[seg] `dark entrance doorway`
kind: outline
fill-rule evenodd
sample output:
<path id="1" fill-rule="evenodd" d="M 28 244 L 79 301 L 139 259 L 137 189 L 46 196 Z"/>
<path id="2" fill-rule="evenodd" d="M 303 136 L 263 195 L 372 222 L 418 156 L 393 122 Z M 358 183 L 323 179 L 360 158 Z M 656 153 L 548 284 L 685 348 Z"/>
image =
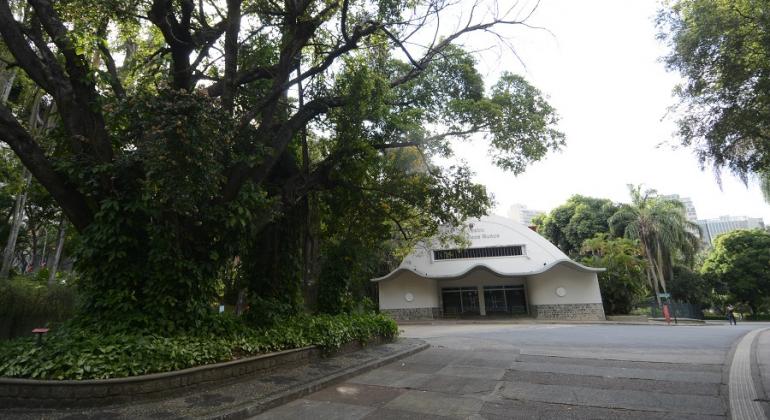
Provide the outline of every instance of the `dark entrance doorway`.
<path id="1" fill-rule="evenodd" d="M 487 315 L 504 314 L 527 314 L 526 299 L 523 286 L 518 285 L 516 286 L 484 286 L 485 311 Z"/>
<path id="2" fill-rule="evenodd" d="M 480 309 L 478 291 L 477 287 L 460 287 L 456 288 L 442 288 L 443 312 L 445 316 L 462 315 L 480 315 Z"/>

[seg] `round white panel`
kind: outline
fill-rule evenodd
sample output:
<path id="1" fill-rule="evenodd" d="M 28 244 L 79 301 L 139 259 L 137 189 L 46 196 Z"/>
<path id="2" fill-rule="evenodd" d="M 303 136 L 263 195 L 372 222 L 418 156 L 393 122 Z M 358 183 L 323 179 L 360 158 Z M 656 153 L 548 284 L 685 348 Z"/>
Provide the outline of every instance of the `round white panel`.
<path id="1" fill-rule="evenodd" d="M 406 293 L 404 297 L 407 302 L 412 302 L 414 299 L 414 295 L 412 293 L 408 292 L 409 293 Z"/>
<path id="2" fill-rule="evenodd" d="M 567 293 L 565 288 L 563 287 L 559 287 L 555 289 L 555 294 L 560 297 L 562 297 L 566 296 Z"/>

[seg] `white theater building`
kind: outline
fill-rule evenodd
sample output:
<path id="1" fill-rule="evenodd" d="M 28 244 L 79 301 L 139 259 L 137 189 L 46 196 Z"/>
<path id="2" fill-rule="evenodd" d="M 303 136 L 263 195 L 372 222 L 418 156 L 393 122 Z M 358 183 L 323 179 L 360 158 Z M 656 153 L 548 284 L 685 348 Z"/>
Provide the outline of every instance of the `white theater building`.
<path id="1" fill-rule="evenodd" d="M 378 284 L 380 309 L 398 320 L 430 319 L 443 317 L 528 315 L 540 319 L 605 320 L 597 274 L 605 269 L 587 267 L 571 260 L 554 245 L 526 226 L 504 217 L 488 216 L 467 222 L 469 244 L 464 247 L 441 247 L 437 241 L 423 241 L 406 257 L 398 268 L 383 277 L 371 279 Z"/>

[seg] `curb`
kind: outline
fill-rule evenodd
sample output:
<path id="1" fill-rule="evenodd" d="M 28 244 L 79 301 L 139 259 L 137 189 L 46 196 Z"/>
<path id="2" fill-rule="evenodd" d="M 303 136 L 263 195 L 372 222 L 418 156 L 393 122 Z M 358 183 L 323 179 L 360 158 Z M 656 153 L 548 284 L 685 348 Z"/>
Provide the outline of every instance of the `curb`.
<path id="1" fill-rule="evenodd" d="M 421 344 L 363 364 L 351 367 L 323 378 L 308 382 L 291 389 L 271 395 L 265 398 L 247 403 L 242 407 L 222 413 L 205 416 L 204 418 L 212 420 L 238 420 L 255 416 L 263 412 L 310 394 L 330 385 L 338 383 L 357 375 L 380 367 L 384 365 L 420 352 L 430 347 L 428 343 L 421 340 Z"/>
<path id="2" fill-rule="evenodd" d="M 763 409 L 757 400 L 757 394 L 751 370 L 751 364 L 755 341 L 762 332 L 770 331 L 769 328 L 751 330 L 741 337 L 735 347 L 735 351 L 730 365 L 728 386 L 729 392 L 729 403 L 730 415 L 732 419 L 741 420 L 760 420 L 765 418 Z"/>
<path id="3" fill-rule="evenodd" d="M 659 321 L 652 319 L 646 322 L 616 321 L 582 321 L 560 320 L 552 320 L 528 321 L 526 322 L 485 320 L 449 321 L 405 321 L 397 322 L 399 327 L 421 325 L 447 326 L 454 325 L 474 325 L 478 324 L 495 325 L 552 325 L 556 324 L 563 325 L 640 325 L 647 326 L 666 325 L 666 321 Z M 684 321 L 680 318 L 679 325 L 686 326 L 692 326 L 715 325 L 699 321 Z M 675 326 L 673 320 L 670 326 Z"/>

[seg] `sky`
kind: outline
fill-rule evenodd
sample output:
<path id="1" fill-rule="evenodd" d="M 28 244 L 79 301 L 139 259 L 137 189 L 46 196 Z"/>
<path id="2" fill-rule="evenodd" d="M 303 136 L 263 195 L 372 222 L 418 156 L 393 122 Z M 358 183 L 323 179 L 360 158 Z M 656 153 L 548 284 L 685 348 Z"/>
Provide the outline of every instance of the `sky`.
<path id="1" fill-rule="evenodd" d="M 520 27 L 501 29 L 520 58 L 503 47 L 488 48 L 491 41 L 488 36 L 474 35 L 461 40 L 466 48 L 480 50 L 478 68 L 490 86 L 504 70 L 519 73 L 544 93 L 562 118 L 558 128 L 566 134 L 566 147 L 531 165 L 523 175 L 515 176 L 491 165 L 485 149 L 476 142 L 455 144 L 455 151 L 476 173 L 475 181 L 485 185 L 497 202 L 493 213 L 506 215 L 511 204 L 520 203 L 531 209 L 548 211 L 562 204 L 574 193 L 624 202 L 629 201 L 627 184 L 642 184 L 663 194 L 676 194 L 691 198 L 700 219 L 718 217 L 722 215 L 760 217 L 770 224 L 770 205 L 766 204 L 755 181 L 747 186 L 731 174 L 723 172 L 721 189 L 711 168 L 702 170 L 692 150 L 681 147 L 675 135 L 675 119 L 666 112 L 676 102 L 671 91 L 679 80 L 678 74 L 667 71 L 659 58 L 666 54 L 668 48 L 656 39 L 657 30 L 653 21 L 659 2 L 650 0 L 624 1 L 611 0 L 599 1 L 542 0 L 527 23 L 548 29 L 543 30 Z M 537 3 L 521 1 L 524 9 Z"/>

